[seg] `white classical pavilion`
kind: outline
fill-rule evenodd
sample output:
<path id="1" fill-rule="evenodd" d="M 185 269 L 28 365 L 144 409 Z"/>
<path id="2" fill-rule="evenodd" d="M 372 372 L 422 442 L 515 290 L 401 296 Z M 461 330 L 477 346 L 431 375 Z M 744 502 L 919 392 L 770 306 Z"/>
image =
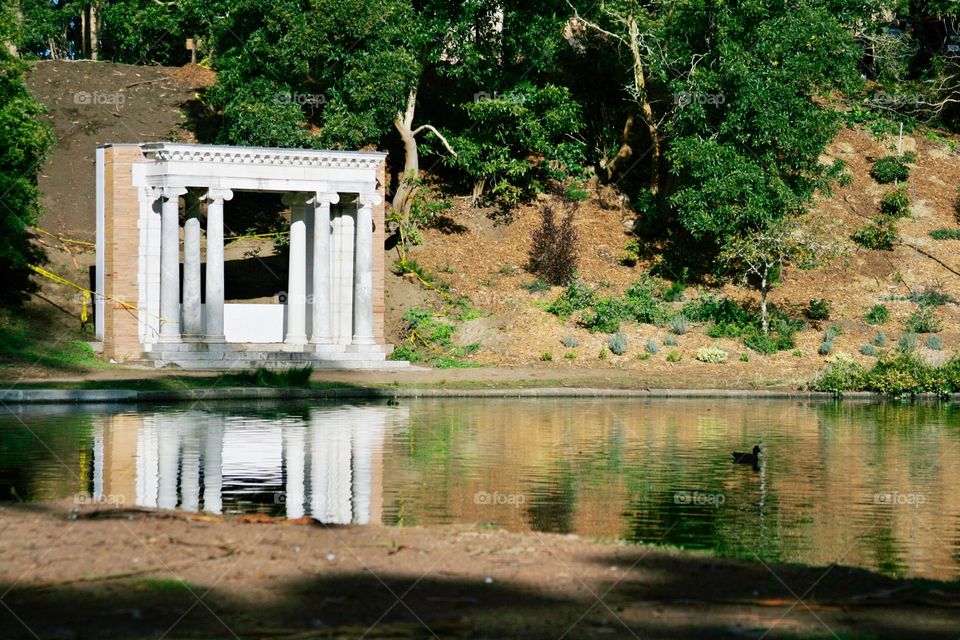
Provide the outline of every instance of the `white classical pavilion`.
<path id="1" fill-rule="evenodd" d="M 105 355 L 117 361 L 146 359 L 160 366 L 174 365 L 186 368 L 234 368 L 240 366 L 320 366 L 369 367 L 404 366 L 384 359 L 391 349 L 383 334 L 384 222 L 383 195 L 385 153 L 278 149 L 166 143 L 107 145 L 97 149 L 97 209 L 96 330 L 103 342 Z M 288 279 L 285 291 L 273 304 L 225 304 L 224 257 L 224 205 L 239 191 L 280 193 L 291 214 Z"/>

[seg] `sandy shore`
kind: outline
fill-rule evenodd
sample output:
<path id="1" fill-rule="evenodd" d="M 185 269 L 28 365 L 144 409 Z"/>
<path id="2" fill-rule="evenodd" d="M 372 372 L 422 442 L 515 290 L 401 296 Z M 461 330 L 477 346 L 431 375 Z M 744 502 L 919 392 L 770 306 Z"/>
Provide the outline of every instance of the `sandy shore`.
<path id="1" fill-rule="evenodd" d="M 955 638 L 960 627 L 960 602 L 956 584 L 898 580 L 842 566 L 805 568 L 718 559 L 705 555 L 548 534 L 507 532 L 469 527 L 399 528 L 374 525 L 331 528 L 308 519 L 290 522 L 248 517 L 240 519 L 84 506 L 68 502 L 2 506 L 0 516 L 0 638 L 405 638 L 418 637 L 629 638 L 802 637 Z"/>

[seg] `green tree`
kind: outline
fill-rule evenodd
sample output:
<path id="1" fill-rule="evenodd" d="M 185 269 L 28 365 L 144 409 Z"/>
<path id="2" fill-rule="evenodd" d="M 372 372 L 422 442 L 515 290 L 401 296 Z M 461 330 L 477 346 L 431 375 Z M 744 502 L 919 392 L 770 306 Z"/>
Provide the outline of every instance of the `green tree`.
<path id="1" fill-rule="evenodd" d="M 53 138 L 49 124 L 42 119 L 43 108 L 28 92 L 23 80 L 23 64 L 4 47 L 0 52 L 0 276 L 5 284 L 0 290 L 0 305 L 7 306 L 21 302 L 27 293 L 35 288 L 30 278 L 31 272 L 28 265 L 40 261 L 43 255 L 39 248 L 31 243 L 27 227 L 36 224 L 40 211 L 37 186 L 37 175 L 47 152 L 52 145 Z M 5 16 L 0 31 L 7 33 L 10 26 Z"/>

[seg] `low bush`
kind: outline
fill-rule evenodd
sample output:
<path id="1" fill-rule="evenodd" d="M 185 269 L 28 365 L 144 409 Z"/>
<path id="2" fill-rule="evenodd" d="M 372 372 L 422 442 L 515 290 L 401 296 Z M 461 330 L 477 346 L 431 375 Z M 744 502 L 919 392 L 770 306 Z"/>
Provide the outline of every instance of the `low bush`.
<path id="1" fill-rule="evenodd" d="M 861 365 L 845 354 L 838 354 L 829 358 L 826 366 L 820 370 L 810 385 L 814 390 L 837 393 L 848 390 L 858 389 L 862 384 L 864 370 Z"/>
<path id="2" fill-rule="evenodd" d="M 553 357 L 551 352 L 543 352 L 540 357 L 540 360 L 543 361 L 547 362 L 552 361 Z"/>
<path id="3" fill-rule="evenodd" d="M 595 302 L 595 294 L 582 280 L 576 279 L 569 283 L 561 294 L 545 308 L 548 312 L 559 317 L 564 318 L 569 317 L 573 312 L 589 308 Z"/>
<path id="4" fill-rule="evenodd" d="M 681 354 L 677 351 L 671 351 L 666 357 L 666 361 L 671 363 L 678 362 L 682 360 Z"/>
<path id="5" fill-rule="evenodd" d="M 910 355 L 914 353 L 916 349 L 918 340 L 918 336 L 914 333 L 907 332 L 907 333 L 902 334 L 898 342 L 897 348 L 900 353 L 906 355 Z"/>
<path id="6" fill-rule="evenodd" d="M 574 352 L 569 351 L 564 354 L 564 358 L 568 360 L 575 360 L 577 356 Z"/>
<path id="7" fill-rule="evenodd" d="M 611 333 L 619 331 L 621 322 L 627 315 L 626 305 L 620 299 L 610 298 L 601 298 L 596 300 L 591 309 L 583 313 L 580 324 L 592 332 Z"/>
<path id="8" fill-rule="evenodd" d="M 530 293 L 539 293 L 547 291 L 551 288 L 550 284 L 544 280 L 538 278 L 528 283 L 520 283 L 520 288 L 525 290 Z"/>
<path id="9" fill-rule="evenodd" d="M 560 341 L 564 346 L 568 348 L 575 348 L 579 346 L 581 342 L 577 338 L 570 336 L 566 336 Z"/>
<path id="10" fill-rule="evenodd" d="M 929 235 L 936 240 L 960 240 L 960 228 L 953 229 L 947 228 L 940 228 L 929 231 Z"/>
<path id="11" fill-rule="evenodd" d="M 823 356 L 826 356 L 832 353 L 835 344 L 831 341 L 825 341 L 820 344 L 818 349 L 818 353 Z"/>
<path id="12" fill-rule="evenodd" d="M 750 357 L 749 353 L 745 352 L 740 354 L 740 361 L 744 362 L 748 362 L 750 361 Z"/>
<path id="13" fill-rule="evenodd" d="M 875 304 L 868 312 L 865 317 L 865 321 L 869 324 L 874 325 L 884 324 L 890 320 L 890 313 L 888 308 L 882 304 Z"/>
<path id="14" fill-rule="evenodd" d="M 643 277 L 634 282 L 625 292 L 623 301 L 626 310 L 634 322 L 660 325 L 666 320 L 669 314 L 667 309 L 662 300 L 657 297 L 657 285 L 651 278 Z"/>
<path id="15" fill-rule="evenodd" d="M 829 300 L 822 298 L 811 299 L 809 303 L 804 311 L 804 315 L 811 320 L 818 321 L 829 320 L 831 313 L 831 306 Z"/>
<path id="16" fill-rule="evenodd" d="M 875 250 L 892 251 L 895 244 L 899 239 L 898 233 L 894 219 L 886 216 L 877 216 L 871 225 L 862 228 L 852 234 L 851 239 L 858 245 L 865 248 Z"/>
<path id="17" fill-rule="evenodd" d="M 632 267 L 635 266 L 639 260 L 640 256 L 640 245 L 638 241 L 634 240 L 629 242 L 628 242 L 624 250 L 619 259 L 619 265 Z"/>
<path id="18" fill-rule="evenodd" d="M 931 350 L 936 351 L 940 351 L 942 348 L 942 338 L 938 335 L 928 335 L 924 342 L 925 347 Z"/>
<path id="19" fill-rule="evenodd" d="M 942 328 L 942 321 L 937 317 L 934 309 L 930 307 L 924 307 L 910 314 L 905 324 L 907 331 L 913 333 L 924 334 L 939 332 Z"/>
<path id="20" fill-rule="evenodd" d="M 876 357 L 876 349 L 873 345 L 869 344 L 865 344 L 860 347 L 859 352 L 863 355 L 871 357 Z"/>
<path id="21" fill-rule="evenodd" d="M 910 171 L 906 165 L 905 158 L 890 155 L 877 159 L 871 169 L 870 174 L 878 183 L 887 184 L 892 183 L 897 181 L 901 182 L 908 179 Z"/>
<path id="22" fill-rule="evenodd" d="M 626 353 L 627 349 L 628 339 L 626 335 L 620 331 L 608 337 L 608 346 L 611 352 L 618 356 Z"/>
<path id="23" fill-rule="evenodd" d="M 687 331 L 690 322 L 682 315 L 678 315 L 669 322 L 669 331 L 676 335 L 684 335 Z"/>
<path id="24" fill-rule="evenodd" d="M 677 338 L 673 335 L 667 335 L 662 342 L 666 346 L 670 346 L 674 347 L 678 346 L 678 342 Z"/>
<path id="25" fill-rule="evenodd" d="M 659 351 L 659 346 L 656 340 L 657 339 L 649 338 L 646 344 L 646 352 L 651 355 L 656 355 Z"/>
<path id="26" fill-rule="evenodd" d="M 708 363 L 722 364 L 728 362 L 729 354 L 721 348 L 714 346 L 698 349 L 695 356 L 697 360 Z"/>
<path id="27" fill-rule="evenodd" d="M 909 195 L 906 189 L 902 187 L 893 190 L 885 194 L 881 200 L 880 207 L 880 211 L 885 215 L 894 218 L 902 218 L 910 216 L 910 200 Z"/>
<path id="28" fill-rule="evenodd" d="M 823 342 L 828 342 L 832 341 L 843 332 L 837 327 L 831 327 L 824 331 L 823 338 Z"/>
<path id="29" fill-rule="evenodd" d="M 872 345 L 878 347 L 886 347 L 888 340 L 886 334 L 882 330 L 878 330 L 874 337 L 870 340 Z"/>

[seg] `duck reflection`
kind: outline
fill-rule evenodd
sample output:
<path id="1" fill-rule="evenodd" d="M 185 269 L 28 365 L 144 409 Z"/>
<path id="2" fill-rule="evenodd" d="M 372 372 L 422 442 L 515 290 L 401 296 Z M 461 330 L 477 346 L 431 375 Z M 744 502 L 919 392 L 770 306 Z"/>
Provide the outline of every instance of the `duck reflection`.
<path id="1" fill-rule="evenodd" d="M 94 497 L 125 496 L 139 506 L 219 514 L 236 510 L 251 511 L 250 507 L 294 519 L 308 516 L 328 524 L 363 524 L 382 521 L 383 441 L 392 421 L 408 417 L 403 407 L 350 406 L 325 409 L 311 409 L 304 417 L 269 417 L 233 416 L 199 411 L 117 415 L 107 421 L 95 435 L 92 470 Z"/>

